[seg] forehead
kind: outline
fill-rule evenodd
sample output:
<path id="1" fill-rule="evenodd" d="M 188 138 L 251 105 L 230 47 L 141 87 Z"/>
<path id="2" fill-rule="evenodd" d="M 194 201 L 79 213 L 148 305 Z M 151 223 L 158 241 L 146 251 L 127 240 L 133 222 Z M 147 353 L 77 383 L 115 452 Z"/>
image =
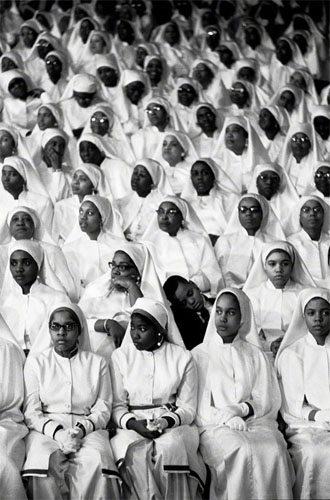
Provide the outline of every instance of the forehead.
<path id="1" fill-rule="evenodd" d="M 176 137 L 171 135 L 167 135 L 169 136 L 166 136 L 163 142 L 163 144 L 169 144 L 173 145 L 180 146 L 180 145 Z"/>
<path id="2" fill-rule="evenodd" d="M 262 174 L 262 176 L 267 176 L 272 178 L 273 179 L 280 179 L 279 175 L 276 173 L 270 170 L 264 170 L 260 172 L 258 176 L 259 178 Z"/>
<path id="3" fill-rule="evenodd" d="M 132 90 L 136 89 L 140 89 L 144 88 L 144 84 L 142 82 L 138 81 L 134 81 L 126 85 L 126 88 Z"/>
<path id="4" fill-rule="evenodd" d="M 13 167 L 8 165 L 4 165 L 2 168 L 2 172 L 10 173 L 14 173 L 15 174 L 20 175 L 18 171 Z"/>
<path id="5" fill-rule="evenodd" d="M 305 133 L 299 132 L 297 133 L 296 133 L 291 137 L 293 138 L 300 139 L 304 138 L 305 140 L 309 140 L 309 138 Z"/>
<path id="6" fill-rule="evenodd" d="M 184 300 L 188 292 L 192 287 L 192 286 L 189 282 L 185 283 L 183 283 L 179 282 L 176 290 L 174 295 L 177 300 L 179 301 Z"/>
<path id="7" fill-rule="evenodd" d="M 186 84 L 181 84 L 179 88 L 186 91 L 195 91 L 194 87 L 192 85 Z"/>
<path id="8" fill-rule="evenodd" d="M 291 258 L 288 253 L 283 250 L 278 249 L 270 252 L 266 259 L 267 261 L 270 260 L 290 260 L 291 262 Z"/>
<path id="9" fill-rule="evenodd" d="M 116 263 L 134 263 L 130 257 L 127 253 L 121 250 L 119 250 L 115 252 L 113 259 Z"/>
<path id="10" fill-rule="evenodd" d="M 89 141 L 84 141 L 86 140 L 82 141 L 81 140 L 79 147 L 92 149 L 96 149 L 98 150 L 97 146 L 91 142 Z"/>
<path id="11" fill-rule="evenodd" d="M 307 303 L 305 307 L 305 311 L 310 308 L 311 309 L 329 309 L 330 305 L 330 303 L 326 300 L 324 298 L 318 297 L 314 297 L 316 298 L 313 298 Z"/>
<path id="12" fill-rule="evenodd" d="M 202 171 L 200 170 L 206 171 L 209 173 L 213 172 L 209 165 L 207 163 L 200 161 L 193 163 L 193 165 L 191 171 Z"/>
<path id="13" fill-rule="evenodd" d="M 23 211 L 19 211 L 14 214 L 13 215 L 11 218 L 10 222 L 11 222 L 16 218 L 23 218 L 33 223 L 33 219 L 32 218 L 28 213 Z"/>
<path id="14" fill-rule="evenodd" d="M 16 260 L 23 259 L 33 259 L 31 255 L 25 251 L 21 250 L 15 250 L 10 256 L 11 259 L 18 259 Z"/>
<path id="15" fill-rule="evenodd" d="M 74 90 L 73 93 L 75 97 L 82 98 L 90 98 L 94 95 L 93 93 L 83 92 L 79 92 Z"/>
<path id="16" fill-rule="evenodd" d="M 179 210 L 180 213 L 180 211 L 179 209 L 174 203 L 170 202 L 164 202 L 160 204 L 159 208 L 163 210 L 170 210 L 172 209 Z"/>
<path id="17" fill-rule="evenodd" d="M 212 109 L 208 107 L 204 106 L 202 107 L 200 107 L 197 111 L 197 116 L 210 114 L 214 115 L 214 113 Z"/>
<path id="18" fill-rule="evenodd" d="M 6 131 L 2 130 L 0 130 L 0 138 L 6 137 L 4 138 L 12 139 L 13 141 L 13 139 L 10 133 Z"/>
<path id="19" fill-rule="evenodd" d="M 326 173 L 330 172 L 330 166 L 329 166 L 323 165 L 325 166 L 321 166 L 317 169 L 316 173 Z"/>
<path id="20" fill-rule="evenodd" d="M 227 126 L 225 131 L 226 133 L 228 132 L 233 133 L 233 132 L 237 133 L 244 134 L 245 130 L 243 127 L 237 124 L 232 124 L 228 126 Z"/>
<path id="21" fill-rule="evenodd" d="M 69 321 L 73 320 L 77 320 L 76 319 L 71 311 L 67 310 L 60 310 L 53 312 L 51 316 L 52 321 L 57 322 L 61 324 L 63 323 L 64 324 Z"/>
<path id="22" fill-rule="evenodd" d="M 294 99 L 295 97 L 293 93 L 289 90 L 287 90 L 283 91 L 280 95 L 280 97 L 284 97 L 288 99 Z"/>
<path id="23" fill-rule="evenodd" d="M 39 107 L 38 114 L 43 114 L 52 115 L 52 111 L 48 108 L 46 106 L 42 106 L 40 109 Z"/>
<path id="24" fill-rule="evenodd" d="M 14 78 L 9 82 L 9 86 L 18 85 L 18 84 L 22 85 L 20 84 L 25 84 L 25 82 L 23 78 Z"/>
<path id="25" fill-rule="evenodd" d="M 318 201 L 314 200 L 308 200 L 310 201 L 306 201 L 303 205 L 302 208 L 307 207 L 313 208 L 316 207 L 323 208 L 321 204 Z"/>
<path id="26" fill-rule="evenodd" d="M 80 208 L 86 210 L 93 210 L 94 212 L 98 212 L 98 210 L 96 206 L 91 202 L 90 201 L 86 201 L 81 204 Z"/>
<path id="27" fill-rule="evenodd" d="M 61 62 L 59 58 L 54 55 L 50 55 L 46 57 L 46 60 L 48 60 L 52 62 L 56 62 L 60 64 Z"/>
<path id="28" fill-rule="evenodd" d="M 161 60 L 157 59 L 158 58 L 155 58 L 151 59 L 148 63 L 147 67 L 152 66 L 162 66 L 162 64 Z"/>
<path id="29" fill-rule="evenodd" d="M 133 324 L 133 326 L 142 326 L 151 327 L 152 325 L 152 324 L 149 319 L 146 318 L 146 317 L 139 313 L 134 313 L 133 311 L 133 314 L 131 316 L 131 324 Z"/>
<path id="30" fill-rule="evenodd" d="M 236 297 L 231 293 L 224 293 L 222 294 L 221 294 L 216 303 L 216 307 L 228 308 L 232 308 L 237 310 L 240 311 L 239 303 Z"/>
<path id="31" fill-rule="evenodd" d="M 91 116 L 97 119 L 108 119 L 107 115 L 104 113 L 100 111 L 98 111 L 96 112 Z"/>
<path id="32" fill-rule="evenodd" d="M 261 208 L 260 203 L 255 199 L 251 197 L 248 197 L 243 199 L 239 202 L 239 206 L 242 207 L 248 207 L 248 208 L 252 207 L 256 207 Z"/>
<path id="33" fill-rule="evenodd" d="M 134 167 L 134 172 L 148 174 L 150 175 L 147 169 L 142 165 L 139 165 L 139 164 Z"/>
<path id="34" fill-rule="evenodd" d="M 166 111 L 163 105 L 160 104 L 155 102 L 152 102 L 147 105 L 147 109 L 154 109 L 155 106 L 159 107 L 161 111 Z"/>
<path id="35" fill-rule="evenodd" d="M 58 144 L 65 145 L 65 141 L 63 137 L 59 136 L 55 136 L 50 139 L 49 140 L 46 144 L 46 148 L 50 143 L 54 143 L 54 142 Z"/>

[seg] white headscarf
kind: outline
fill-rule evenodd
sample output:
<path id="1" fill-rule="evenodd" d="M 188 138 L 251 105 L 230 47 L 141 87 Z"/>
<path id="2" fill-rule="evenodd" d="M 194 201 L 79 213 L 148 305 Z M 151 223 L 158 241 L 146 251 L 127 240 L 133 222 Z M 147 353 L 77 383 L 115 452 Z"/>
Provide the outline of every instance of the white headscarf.
<path id="1" fill-rule="evenodd" d="M 0 88 L 1 88 L 5 98 L 7 96 L 11 96 L 11 95 L 9 91 L 9 86 L 11 81 L 17 78 L 23 79 L 25 81 L 28 90 L 31 90 L 32 86 L 32 84 L 29 77 L 26 73 L 21 70 L 16 69 L 12 69 L 0 74 Z"/>
<path id="2" fill-rule="evenodd" d="M 164 135 L 164 139 L 159 145 L 156 150 L 153 159 L 157 160 L 161 164 L 167 163 L 165 159 L 163 158 L 162 153 L 162 148 L 164 140 L 169 136 L 175 137 L 183 149 L 184 155 L 184 159 L 183 161 L 190 165 L 199 158 L 192 142 L 192 141 L 187 134 L 174 130 L 168 130 Z"/>
<path id="3" fill-rule="evenodd" d="M 322 207 L 324 211 L 324 220 L 322 229 L 322 233 L 330 238 L 330 206 L 326 203 L 319 197 L 315 195 L 307 195 L 301 197 L 296 203 L 292 209 L 291 214 L 287 221 L 285 229 L 286 234 L 289 236 L 299 232 L 302 228 L 300 221 L 300 213 L 301 209 L 306 202 L 311 201 L 315 201 L 319 203 Z"/>
<path id="4" fill-rule="evenodd" d="M 36 171 L 30 163 L 25 159 L 18 156 L 12 156 L 5 158 L 3 163 L 1 167 L 1 171 L 5 166 L 9 166 L 13 168 L 21 175 L 25 182 L 25 190 L 33 192 L 41 195 L 48 198 L 48 194 L 39 177 Z M 4 189 L 1 183 L 0 190 Z"/>
<path id="5" fill-rule="evenodd" d="M 286 138 L 283 148 L 281 157 L 279 163 L 286 169 L 289 159 L 292 155 L 291 140 L 294 135 L 298 133 L 302 133 L 306 135 L 309 139 L 311 144 L 311 149 L 308 154 L 312 153 L 313 158 L 314 162 L 318 161 L 322 159 L 321 154 L 320 148 L 318 142 L 315 142 L 313 138 L 312 125 L 306 122 L 302 123 L 293 123 L 290 127 L 288 132 Z"/>
<path id="6" fill-rule="evenodd" d="M 33 239 L 54 245 L 55 243 L 51 235 L 48 231 L 44 223 L 35 210 L 31 208 L 24 206 L 16 206 L 9 212 L 6 219 L 6 223 L 1 230 L 1 244 L 5 244 L 10 242 L 12 238 L 10 231 L 10 225 L 11 221 L 15 214 L 22 212 L 28 214 L 31 218 L 33 222 L 34 226 L 34 230 Z"/>
<path id="7" fill-rule="evenodd" d="M 296 121 L 303 122 L 308 120 L 309 113 L 308 112 L 305 99 L 304 91 L 295 86 L 288 83 L 278 89 L 270 100 L 268 105 L 278 105 L 279 99 L 282 93 L 286 91 L 290 92 L 294 95 L 295 99 L 294 107 L 292 112 L 289 116 L 292 121 Z"/>
<path id="8" fill-rule="evenodd" d="M 95 194 L 108 198 L 112 201 L 113 199 L 111 189 L 106 180 L 104 176 L 103 172 L 99 166 L 91 163 L 79 163 L 75 169 L 75 172 L 81 171 L 88 177 L 92 184 L 94 188 Z"/>

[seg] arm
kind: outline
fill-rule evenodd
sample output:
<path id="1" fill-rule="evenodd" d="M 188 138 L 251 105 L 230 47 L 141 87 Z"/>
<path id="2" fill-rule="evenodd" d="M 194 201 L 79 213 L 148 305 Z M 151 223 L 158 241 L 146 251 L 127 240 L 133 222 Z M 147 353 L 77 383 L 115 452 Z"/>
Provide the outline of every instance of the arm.
<path id="1" fill-rule="evenodd" d="M 2 341 L 0 347 L 0 381 L 1 385 L 0 402 L 0 423 L 5 420 L 9 419 L 17 423 L 23 422 L 23 415 L 21 411 L 21 407 L 23 400 L 24 391 L 23 376 L 23 360 L 17 348 L 8 342 Z"/>

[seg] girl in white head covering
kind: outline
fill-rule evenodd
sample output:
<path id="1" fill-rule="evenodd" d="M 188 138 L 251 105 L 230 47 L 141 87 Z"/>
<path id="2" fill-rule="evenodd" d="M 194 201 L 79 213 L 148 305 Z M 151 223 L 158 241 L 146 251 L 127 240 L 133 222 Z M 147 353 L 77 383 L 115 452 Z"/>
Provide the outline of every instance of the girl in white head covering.
<path id="1" fill-rule="evenodd" d="M 320 288 L 308 288 L 301 291 L 291 323 L 281 345 L 276 362 L 283 397 L 281 412 L 288 427 L 286 433 L 289 441 L 291 454 L 296 473 L 296 479 L 294 489 L 294 498 L 329 498 L 330 490 L 328 476 L 330 456 L 330 442 L 329 425 L 330 421 L 329 370 L 330 340 L 329 331 L 330 298 L 329 290 Z"/>
<path id="2" fill-rule="evenodd" d="M 111 103 L 111 107 L 118 117 L 120 117 L 120 107 L 118 101 L 119 86 L 121 71 L 118 61 L 115 54 L 98 54 L 94 57 L 95 73 L 100 85 L 102 98 L 106 102 Z"/>
<path id="3" fill-rule="evenodd" d="M 39 215 L 43 220 L 47 227 L 50 227 L 53 214 L 53 208 L 47 192 L 42 183 L 36 171 L 28 161 L 23 158 L 16 156 L 10 156 L 4 159 L 4 163 L 1 165 L 2 175 L 2 182 L 0 186 L 2 212 L 5 216 L 9 210 L 15 206 L 20 205 L 28 206 L 36 210 Z"/>
<path id="4" fill-rule="evenodd" d="M 195 282 L 202 292 L 215 296 L 222 283 L 222 273 L 216 261 L 213 249 L 209 238 L 195 212 L 185 200 L 169 195 L 164 198 L 146 231 L 143 238 L 151 251 L 161 281 L 163 284 L 170 275 L 180 275 Z"/>
<path id="5" fill-rule="evenodd" d="M 306 67 L 298 67 L 291 75 L 288 81 L 291 84 L 304 91 L 304 98 L 306 107 L 308 112 L 311 113 L 313 109 L 313 107 L 319 104 L 319 96 L 317 92 L 313 78 L 309 71 Z"/>
<path id="6" fill-rule="evenodd" d="M 62 96 L 60 105 L 74 135 L 78 138 L 81 133 L 80 129 L 83 129 L 90 115 L 91 110 L 101 99 L 99 84 L 95 76 L 83 73 L 80 73 L 73 76 L 73 77 L 69 82 Z"/>
<path id="7" fill-rule="evenodd" d="M 291 125 L 287 135 L 279 162 L 281 165 L 287 172 L 295 188 L 300 196 L 304 193 L 309 182 L 310 178 L 311 165 L 318 161 L 322 160 L 322 153 L 318 143 L 314 140 L 311 123 L 294 123 Z"/>
<path id="8" fill-rule="evenodd" d="M 195 124 L 194 113 L 194 107 L 200 102 L 200 93 L 202 89 L 201 85 L 197 81 L 187 77 L 182 77 L 177 79 L 170 97 L 170 102 L 179 118 L 181 123 L 181 127 L 175 124 L 172 124 L 172 128 L 184 131 L 186 133 L 190 136 L 194 135 Z"/>
<path id="9" fill-rule="evenodd" d="M 126 195 L 129 190 L 129 181 L 132 170 L 130 166 L 124 161 L 120 159 L 112 146 L 111 142 L 106 140 L 106 138 L 94 133 L 84 133 L 80 138 L 77 143 L 80 159 L 84 162 L 97 164 L 101 169 L 108 184 L 111 188 L 112 193 L 115 200 Z"/>
<path id="10" fill-rule="evenodd" d="M 288 235 L 288 240 L 294 245 L 308 268 L 315 282 L 320 286 L 328 287 L 330 276 L 329 254 L 330 242 L 330 208 L 319 196 L 309 195 L 300 198 L 292 210 L 291 214 L 287 221 L 285 231 Z"/>
<path id="11" fill-rule="evenodd" d="M 102 170 L 96 165 L 92 163 L 79 163 L 73 174 L 71 188 L 73 195 L 56 203 L 54 209 L 54 214 L 52 230 L 52 234 L 55 241 L 61 246 L 74 228 L 76 224 L 77 213 L 85 195 L 89 195 L 98 194 L 111 200 L 113 199 L 112 193 L 110 187 L 104 177 Z"/>
<path id="12" fill-rule="evenodd" d="M 133 487 L 138 498 L 144 498 L 148 487 L 148 497 L 156 496 L 169 500 L 176 498 L 187 500 L 198 498 L 203 488 L 205 479 L 205 470 L 198 452 L 198 435 L 196 427 L 192 423 L 194 419 L 196 406 L 196 375 L 191 354 L 185 350 L 181 337 L 177 330 L 164 305 L 151 299 L 142 297 L 138 299 L 132 309 L 130 329 L 126 334 L 123 345 L 112 354 L 112 370 L 114 389 L 114 401 L 113 418 L 118 427 L 116 435 L 112 440 L 111 444 L 123 481 L 123 494 L 126 495 Z M 150 338 L 145 339 L 143 324 L 147 329 Z M 135 467 L 127 466 L 131 462 Z"/>
<path id="13" fill-rule="evenodd" d="M 48 345 L 44 351 L 30 356 L 26 363 L 24 372 L 26 395 L 24 409 L 25 418 L 30 431 L 27 443 L 27 456 L 22 475 L 29 479 L 29 487 L 37 498 L 61 498 L 65 495 L 73 495 L 109 498 L 120 498 L 118 473 L 112 455 L 107 427 L 111 415 L 112 395 L 110 375 L 106 360 L 102 357 L 89 352 L 85 341 L 88 336 L 88 330 L 83 313 L 78 306 L 70 303 L 54 303 L 48 312 L 44 336 Z"/>
<path id="14" fill-rule="evenodd" d="M 182 132 L 171 130 L 166 133 L 163 140 L 159 145 L 155 152 L 154 159 L 158 161 L 164 168 L 170 183 L 175 194 L 180 194 L 189 175 L 189 170 L 193 162 L 197 160 L 198 156 L 195 150 L 192 140 L 187 135 Z"/>
<path id="15" fill-rule="evenodd" d="M 98 195 L 86 195 L 80 205 L 78 221 L 66 241 L 62 248 L 67 261 L 71 274 L 75 280 L 79 296 L 88 284 L 106 272 L 108 263 L 113 255 L 113 250 L 124 237 L 122 230 L 118 221 L 117 215 L 109 200 Z"/>
<path id="16" fill-rule="evenodd" d="M 28 19 L 20 25 L 19 36 L 19 41 L 15 47 L 15 51 L 19 54 L 24 61 L 29 57 L 32 47 L 38 35 L 42 30 L 41 26 L 37 20 L 33 19 Z"/>
<path id="17" fill-rule="evenodd" d="M 292 498 L 293 473 L 285 441 L 277 429 L 276 417 L 281 403 L 281 396 L 275 375 L 265 355 L 262 350 L 256 327 L 251 303 L 243 292 L 235 288 L 225 288 L 218 295 L 213 307 L 203 343 L 194 348 L 192 353 L 197 366 L 199 385 L 197 415 L 196 421 L 200 431 L 200 447 L 203 458 L 211 472 L 210 497 L 215 499 L 223 497 L 253 499 Z"/>
<path id="18" fill-rule="evenodd" d="M 217 239 L 225 230 L 229 216 L 238 199 L 238 195 L 235 191 L 235 186 L 229 177 L 217 163 L 213 159 L 200 157 L 191 167 L 190 175 L 183 189 L 182 196 L 192 206 L 214 244 Z"/>
<path id="19" fill-rule="evenodd" d="M 236 72 L 232 82 L 246 80 L 250 82 L 254 85 L 257 98 L 258 102 L 262 105 L 267 104 L 269 100 L 272 93 L 271 89 L 268 83 L 262 74 L 260 70 L 260 65 L 258 60 L 253 58 L 246 58 L 237 60 L 234 67 Z"/>
<path id="20" fill-rule="evenodd" d="M 235 70 L 234 63 L 239 59 L 243 57 L 241 51 L 237 42 L 230 40 L 225 40 L 220 42 L 219 49 L 218 59 L 217 63 L 222 75 L 222 79 L 225 86 L 228 90 L 231 87 L 233 78 L 235 74 Z"/>
<path id="21" fill-rule="evenodd" d="M 123 220 L 122 225 L 125 236 L 128 240 L 140 240 L 148 226 L 152 218 L 162 199 L 168 194 L 174 194 L 163 168 L 158 162 L 151 159 L 146 158 L 137 161 L 131 176 L 131 187 L 132 191 L 126 196 L 117 200 L 116 204 Z"/>
<path id="22" fill-rule="evenodd" d="M 20 130 L 20 129 L 3 122 L 0 122 L 0 136 L 1 140 L 0 151 L 0 165 L 2 165 L 4 158 L 18 154 L 17 155 L 25 158 L 30 159 L 30 146 L 27 140 L 24 136 L 24 132 Z M 6 137 L 6 141 L 2 140 L 4 135 Z"/>
<path id="23" fill-rule="evenodd" d="M 265 245 L 253 265 L 243 289 L 250 299 L 252 304 L 258 331 L 265 352 L 271 351 L 274 357 L 291 320 L 299 292 L 306 287 L 316 286 L 299 254 L 291 243 L 280 241 L 275 241 Z"/>
<path id="24" fill-rule="evenodd" d="M 60 300 L 69 301 L 60 282 L 54 273 L 42 248 L 38 242 L 29 240 L 17 240 L 10 245 L 9 253 L 9 260 L 0 296 L 1 300 L 1 313 L 23 350 L 29 351 L 38 337 L 39 332 L 45 319 L 45 313 L 51 305 Z"/>
<path id="25" fill-rule="evenodd" d="M 241 116 L 231 117 L 226 118 L 222 131 L 219 137 L 218 144 L 213 153 L 213 157 L 217 158 L 221 166 L 230 177 L 236 186 L 237 193 L 245 193 L 251 181 L 253 170 L 256 164 L 269 161 L 268 155 L 259 138 L 254 128 L 248 119 Z"/>
<path id="26" fill-rule="evenodd" d="M 12 242 L 16 240 L 28 239 L 39 242 L 47 257 L 48 263 L 62 285 L 65 291 L 72 300 L 76 300 L 77 295 L 73 279 L 70 273 L 64 256 L 59 248 L 55 245 L 53 240 L 45 225 L 36 212 L 31 208 L 21 206 L 17 206 L 8 213 L 5 226 L 1 229 L 0 264 L 1 268 L 1 282 L 5 275 L 5 271 L 8 261 L 8 253 L 11 247 Z"/>
<path id="27" fill-rule="evenodd" d="M 215 246 L 215 252 L 220 266 L 224 275 L 226 286 L 233 286 L 242 287 L 245 282 L 253 264 L 264 244 L 275 239 L 285 239 L 284 233 L 280 223 L 267 201 L 264 197 L 257 194 L 247 193 L 241 197 L 237 206 L 229 220 L 227 227 L 224 233 L 218 240 Z"/>
<path id="28" fill-rule="evenodd" d="M 0 74 L 0 84 L 4 97 L 4 107 L 2 113 L 2 117 L 3 121 L 17 127 L 25 134 L 28 130 L 32 130 L 36 122 L 37 114 L 37 110 L 41 103 L 40 99 L 31 92 L 32 86 L 28 76 L 23 71 L 14 69 Z"/>
<path id="29" fill-rule="evenodd" d="M 249 193 L 258 193 L 266 198 L 278 219 L 284 228 L 286 219 L 288 218 L 294 205 L 298 201 L 299 197 L 285 169 L 276 163 L 265 163 L 256 165 L 254 169 L 250 186 L 248 190 Z"/>
<path id="30" fill-rule="evenodd" d="M 264 26 L 251 17 L 246 16 L 242 16 L 237 30 L 235 34 L 235 38 L 240 41 L 240 46 L 244 57 L 257 59 L 261 66 L 268 67 L 274 48 L 274 44 L 270 36 Z"/>
<path id="31" fill-rule="evenodd" d="M 133 151 L 136 159 L 145 158 L 154 158 L 158 145 L 164 138 L 166 133 L 173 129 L 183 131 L 184 129 L 184 123 L 181 119 L 180 112 L 177 105 L 172 105 L 165 99 L 161 97 L 152 97 L 145 101 L 145 117 L 143 127 L 132 134 L 131 141 Z"/>

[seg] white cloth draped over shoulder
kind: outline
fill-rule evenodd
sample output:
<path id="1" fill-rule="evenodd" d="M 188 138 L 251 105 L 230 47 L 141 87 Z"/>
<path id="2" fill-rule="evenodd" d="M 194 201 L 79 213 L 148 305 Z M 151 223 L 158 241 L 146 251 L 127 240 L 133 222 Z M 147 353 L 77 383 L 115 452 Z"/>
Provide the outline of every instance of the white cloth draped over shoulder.
<path id="1" fill-rule="evenodd" d="M 284 233 L 280 223 L 266 199 L 260 195 L 251 193 L 247 193 L 241 197 L 228 222 L 227 227 L 224 233 L 217 241 L 214 250 L 225 279 L 226 286 L 233 286 L 242 287 L 246 281 L 247 277 L 256 258 L 265 243 L 274 240 L 285 239 Z M 260 204 L 263 214 L 260 228 L 259 228 L 254 236 L 248 234 L 239 221 L 238 212 L 239 203 L 246 198 L 253 198 Z"/>
<path id="2" fill-rule="evenodd" d="M 258 331 L 262 330 L 261 340 L 265 351 L 270 351 L 271 342 L 283 336 L 288 328 L 291 320 L 299 292 L 306 287 L 313 287 L 315 284 L 308 270 L 297 251 L 291 243 L 283 241 L 274 241 L 266 244 L 255 261 L 244 286 L 243 290 L 248 296 L 251 301 Z M 276 289 L 266 274 L 265 266 L 267 258 L 271 253 L 277 251 L 283 251 L 289 256 L 292 264 L 292 271 L 289 279 L 283 289 Z"/>
<path id="3" fill-rule="evenodd" d="M 141 239 L 162 199 L 168 194 L 173 194 L 172 188 L 162 166 L 158 162 L 147 158 L 135 161 L 136 165 L 143 166 L 149 174 L 152 180 L 152 188 L 150 193 L 144 198 L 139 196 L 136 192 L 132 191 L 126 196 L 116 201 L 116 205 L 122 218 L 122 225 L 125 236 L 129 240 L 135 241 Z"/>
<path id="4" fill-rule="evenodd" d="M 210 499 L 227 497 L 253 499 L 292 498 L 291 490 L 293 482 L 292 470 L 284 439 L 277 429 L 276 417 L 281 403 L 280 390 L 273 370 L 262 350 L 255 323 L 251 304 L 245 293 L 235 288 L 225 288 L 218 295 L 212 310 L 203 343 L 193 349 L 192 353 L 196 364 L 199 382 L 197 414 L 196 420 L 200 433 L 200 448 L 204 460 L 210 468 L 211 474 Z M 224 294 L 233 294 L 239 303 L 241 320 L 237 335 L 231 343 L 225 343 L 217 332 L 215 321 L 218 300 Z M 239 409 L 242 404 L 253 408 L 253 415 L 244 419 L 248 432 L 235 430 L 229 427 L 228 423 L 232 417 L 240 415 Z"/>
<path id="5" fill-rule="evenodd" d="M 276 363 L 282 394 L 282 405 L 281 412 L 285 421 L 288 425 L 287 434 L 289 438 L 290 450 L 296 472 L 296 480 L 294 488 L 294 498 L 327 498 L 330 494 L 328 475 L 330 459 L 330 438 L 328 428 L 328 423 L 313 420 L 309 418 L 311 412 L 321 410 L 330 411 L 329 372 L 330 350 L 329 333 L 323 345 L 318 345 L 314 337 L 308 330 L 304 316 L 305 307 L 312 299 L 321 298 L 329 304 L 330 299 L 329 290 L 320 288 L 307 288 L 300 293 L 290 325 L 278 352 Z"/>
<path id="6" fill-rule="evenodd" d="M 177 274 L 195 282 L 202 292 L 209 294 L 214 296 L 223 283 L 223 278 L 221 270 L 216 260 L 213 248 L 206 232 L 196 214 L 189 204 L 184 200 L 174 196 L 167 196 L 161 201 L 171 203 L 175 205 L 181 213 L 183 218 L 183 225 L 178 231 L 177 236 L 171 236 L 166 232 L 162 231 L 159 227 L 156 213 L 154 216 L 142 239 L 151 251 L 160 280 L 163 284 L 169 276 Z"/>

